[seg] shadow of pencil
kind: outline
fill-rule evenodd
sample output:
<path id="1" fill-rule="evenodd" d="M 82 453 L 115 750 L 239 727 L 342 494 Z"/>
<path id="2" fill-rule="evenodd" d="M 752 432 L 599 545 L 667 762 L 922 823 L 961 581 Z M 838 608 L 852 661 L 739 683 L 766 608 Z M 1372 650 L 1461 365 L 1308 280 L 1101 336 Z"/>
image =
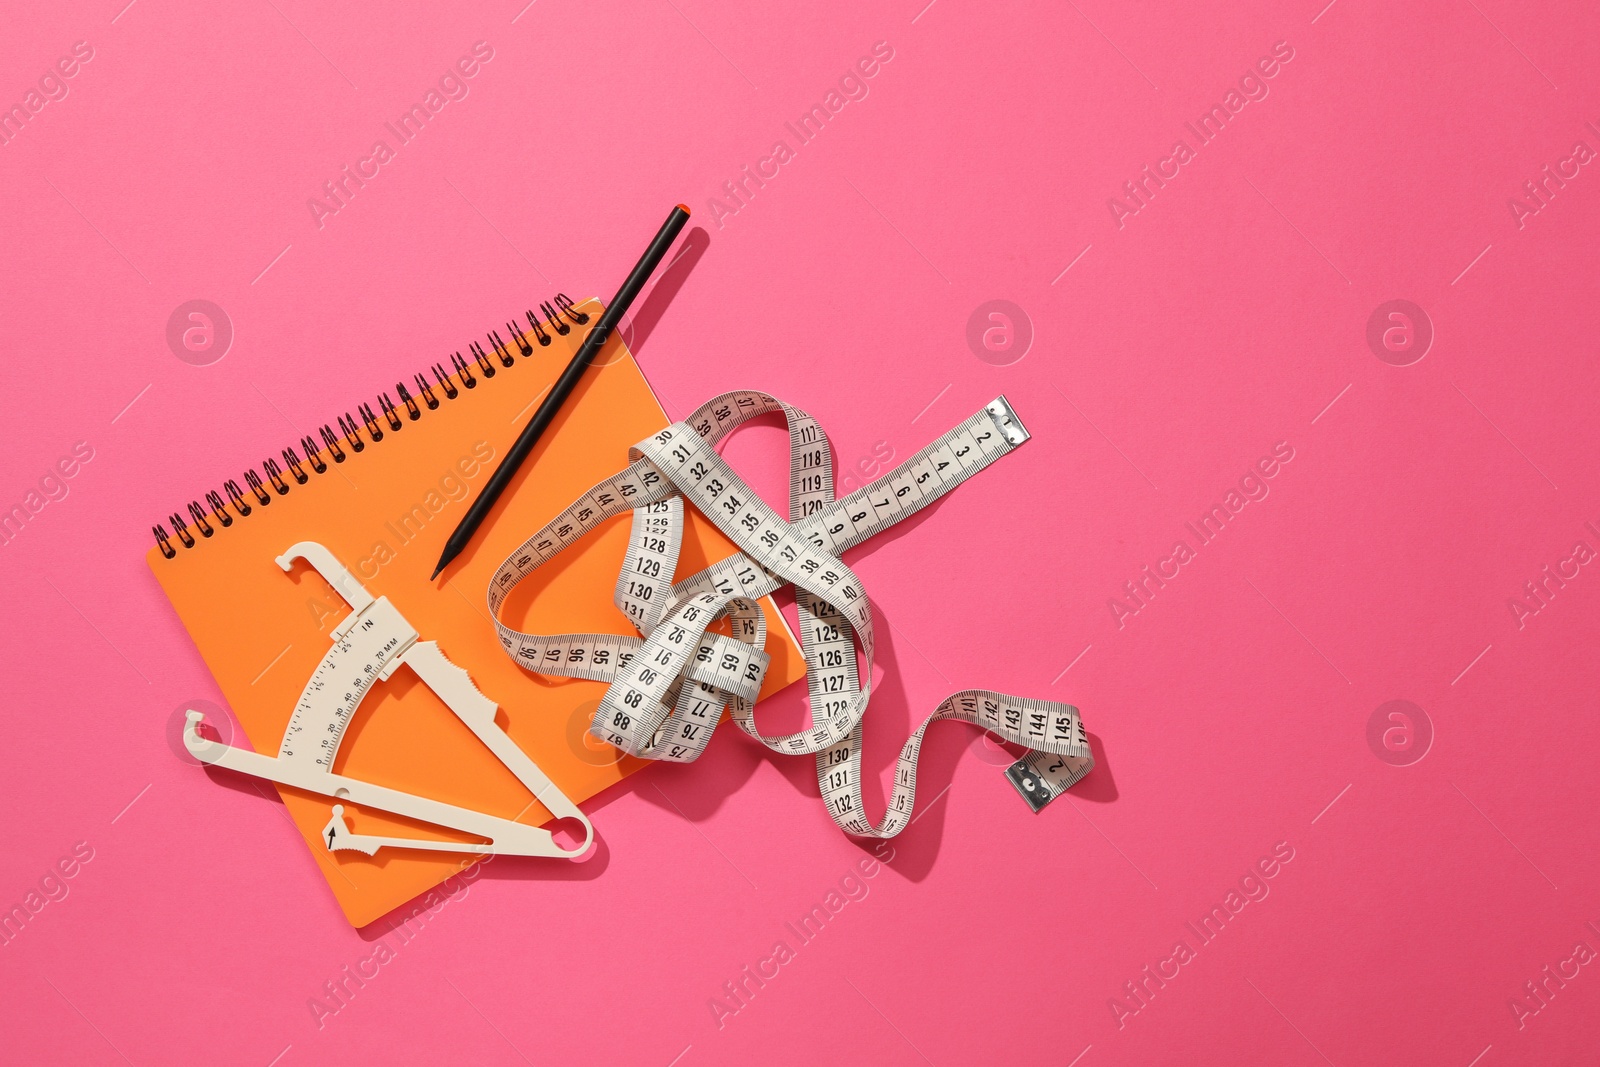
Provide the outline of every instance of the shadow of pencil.
<path id="1" fill-rule="evenodd" d="M 698 225 L 689 231 L 678 252 L 662 271 L 640 306 L 628 315 L 619 329 L 623 342 L 631 353 L 637 356 L 670 304 L 710 245 L 709 233 Z"/>

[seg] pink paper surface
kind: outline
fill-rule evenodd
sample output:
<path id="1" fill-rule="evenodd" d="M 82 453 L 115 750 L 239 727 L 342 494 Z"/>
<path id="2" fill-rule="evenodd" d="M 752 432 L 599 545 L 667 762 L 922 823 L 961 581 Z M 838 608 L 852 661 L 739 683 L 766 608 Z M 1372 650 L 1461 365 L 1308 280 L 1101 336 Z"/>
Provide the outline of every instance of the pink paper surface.
<path id="1" fill-rule="evenodd" d="M 1581 3 L 1021 4 L 468 3 L 431 10 L 282 0 L 217 8 L 116 0 L 13 10 L 0 46 L 0 104 L 16 104 L 0 153 L 8 373 L 0 507 L 37 507 L 3 543 L 6 831 L 0 906 L 24 908 L 0 951 L 7 1063 L 631 1063 L 1508 1065 L 1588 1062 L 1600 1040 L 1600 824 L 1596 820 L 1600 478 L 1595 469 L 1600 15 Z M 241 781 L 221 786 L 167 748 L 171 715 L 219 693 L 143 561 L 155 520 L 556 291 L 607 297 L 673 202 L 691 206 L 701 252 L 635 309 L 638 360 L 675 417 L 729 387 L 759 387 L 815 413 L 832 436 L 841 477 L 900 460 L 1003 391 L 1034 439 L 918 520 L 850 554 L 880 619 L 879 679 L 865 729 L 876 806 L 902 739 L 948 691 L 979 685 L 1080 706 L 1100 764 L 1069 796 L 1034 816 L 1000 776 L 1006 756 L 959 725 L 930 732 L 916 825 L 874 854 L 825 818 L 809 760 L 775 757 L 729 730 L 696 766 L 651 768 L 595 807 L 601 850 L 580 866 L 501 858 L 408 933 L 346 926 L 279 805 Z M 168 346 L 168 317 L 195 298 L 220 306 L 234 334 L 221 360 L 197 366 Z M 733 462 L 781 501 L 783 436 L 763 426 L 731 443 Z M 432 89 L 442 105 L 408 143 L 387 129 Z M 770 731 L 800 721 L 795 689 L 761 711 Z M 832 894 L 838 909 L 809 941 L 790 928 Z M 323 192 L 347 168 L 369 174 L 340 207 Z M 440 85 L 476 42 L 493 57 Z M 816 104 L 827 122 L 804 143 L 793 127 Z M 1217 505 L 1226 521 L 1207 541 L 1190 529 Z"/>

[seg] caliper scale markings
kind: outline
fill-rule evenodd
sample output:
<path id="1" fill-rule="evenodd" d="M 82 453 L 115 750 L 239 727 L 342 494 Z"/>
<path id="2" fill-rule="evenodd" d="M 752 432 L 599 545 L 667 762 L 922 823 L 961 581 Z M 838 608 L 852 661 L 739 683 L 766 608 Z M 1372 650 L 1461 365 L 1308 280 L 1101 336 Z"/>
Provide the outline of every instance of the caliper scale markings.
<path id="1" fill-rule="evenodd" d="M 188 751 L 203 762 L 334 799 L 330 819 L 321 834 L 329 851 L 355 850 L 371 856 L 382 848 L 576 858 L 587 850 L 594 836 L 590 820 L 496 724 L 497 705 L 478 690 L 466 672 L 447 659 L 434 641 L 424 641 L 387 597 L 373 598 L 325 546 L 314 542 L 299 542 L 276 560 L 285 572 L 304 558 L 354 609 L 332 632 L 333 644 L 317 666 L 295 706 L 276 758 L 207 739 L 198 730 L 204 714 L 189 709 L 183 737 Z M 375 682 L 389 678 L 403 664 L 409 667 L 555 817 L 578 820 L 585 835 L 578 847 L 567 849 L 547 830 L 334 773 L 332 767 L 354 713 Z M 350 830 L 344 804 L 396 814 L 487 839 L 479 843 L 363 834 Z"/>

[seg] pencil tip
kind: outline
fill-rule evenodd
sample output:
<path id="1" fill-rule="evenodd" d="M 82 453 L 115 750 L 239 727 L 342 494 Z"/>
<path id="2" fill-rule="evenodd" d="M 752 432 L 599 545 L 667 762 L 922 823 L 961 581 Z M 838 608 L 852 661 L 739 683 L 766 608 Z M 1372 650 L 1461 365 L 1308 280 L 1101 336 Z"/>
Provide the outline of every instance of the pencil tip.
<path id="1" fill-rule="evenodd" d="M 441 563 L 436 568 L 430 577 L 430 581 L 435 580 L 445 567 L 445 563 Z"/>

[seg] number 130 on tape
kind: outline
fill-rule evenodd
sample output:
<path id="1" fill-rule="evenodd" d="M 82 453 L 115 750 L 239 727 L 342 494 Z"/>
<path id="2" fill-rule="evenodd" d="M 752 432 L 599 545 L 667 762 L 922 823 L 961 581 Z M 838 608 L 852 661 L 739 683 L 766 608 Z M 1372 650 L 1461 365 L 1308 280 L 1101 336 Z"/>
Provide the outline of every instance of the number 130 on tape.
<path id="1" fill-rule="evenodd" d="M 944 699 L 903 744 L 885 817 L 876 826 L 864 811 L 861 784 L 862 721 L 870 696 L 875 621 L 863 583 L 841 558 L 844 552 L 928 506 L 1030 438 L 1002 395 L 884 475 L 840 500 L 834 496 L 832 453 L 826 434 L 809 414 L 760 391 L 735 391 L 713 398 L 690 416 L 630 448 L 630 466 L 592 488 L 505 559 L 490 581 L 487 600 L 502 646 L 518 664 L 538 673 L 608 682 L 590 728 L 594 735 L 637 757 L 677 762 L 698 759 L 726 709 L 737 728 L 775 752 L 815 757 L 822 800 L 835 823 L 854 836 L 892 838 L 912 821 L 921 738 L 932 723 L 949 718 L 977 725 L 1030 751 L 1006 771 L 1008 779 L 1036 812 L 1093 769 L 1093 760 L 1078 710 L 1070 705 L 982 690 L 963 690 Z M 632 512 L 629 548 L 612 598 L 639 636 L 523 633 L 500 621 L 500 610 L 515 585 L 609 518 Z M 754 723 L 754 705 L 767 665 L 765 618 L 755 601 L 787 585 L 794 586 L 811 711 L 809 727 L 783 736 L 765 736 Z M 788 518 L 775 512 L 723 461 L 714 446 L 738 426 L 766 414 L 781 414 L 788 427 L 791 465 Z M 674 583 L 686 507 L 693 507 L 718 527 L 741 551 Z M 726 618 L 731 634 L 708 629 Z"/>

